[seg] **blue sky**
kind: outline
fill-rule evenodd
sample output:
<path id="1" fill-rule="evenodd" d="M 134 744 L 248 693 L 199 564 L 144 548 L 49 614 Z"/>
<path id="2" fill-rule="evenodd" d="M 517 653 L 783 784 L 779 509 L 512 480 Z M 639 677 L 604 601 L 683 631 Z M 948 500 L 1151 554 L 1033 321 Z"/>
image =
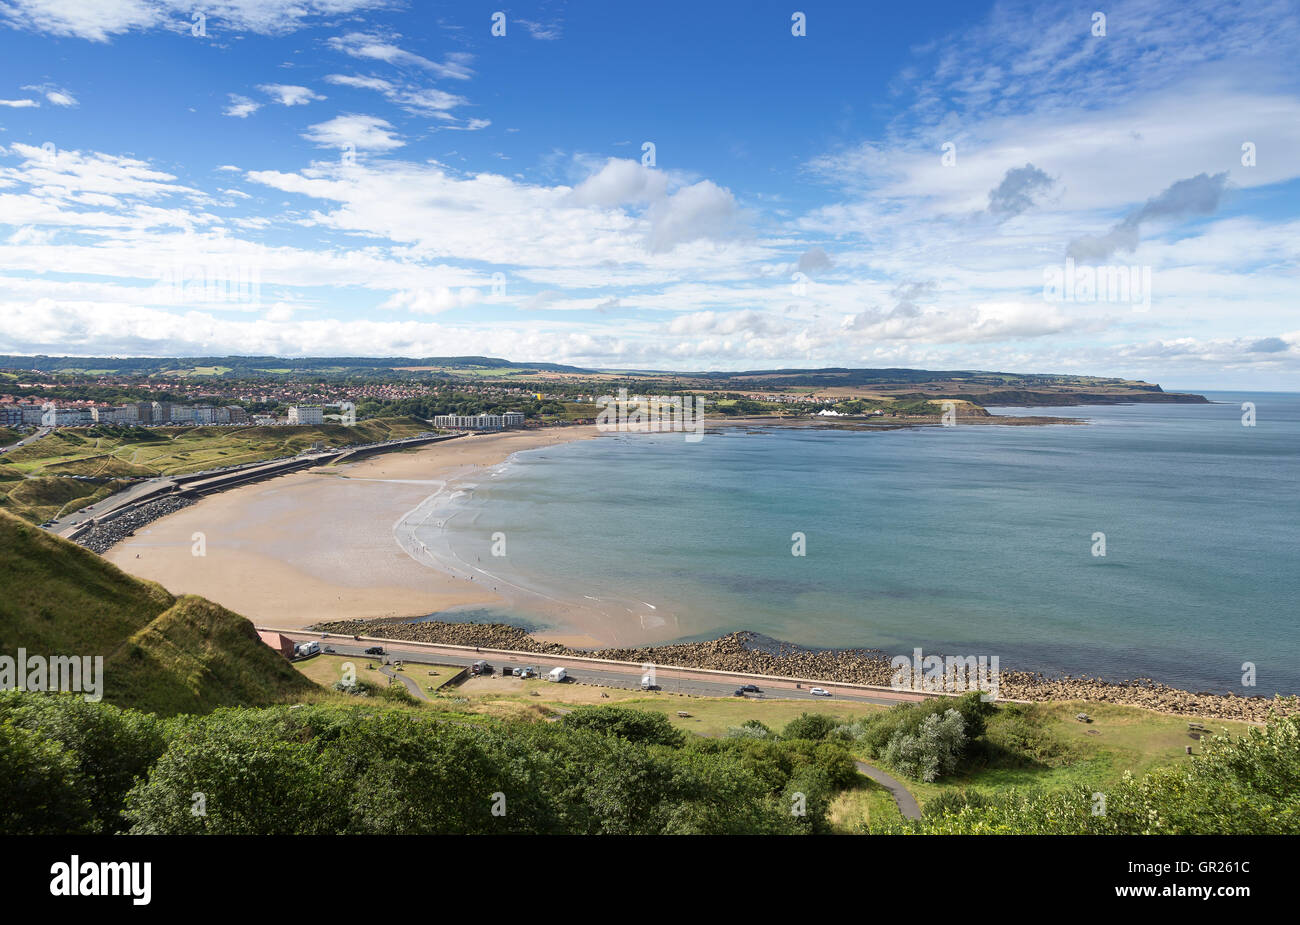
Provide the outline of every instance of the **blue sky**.
<path id="1" fill-rule="evenodd" d="M 866 4 L 686 3 L 415 4 L 384 0 L 102 0 L 0 0 L 0 352 L 79 354 L 491 355 L 601 367 L 703 369 L 846 365 L 1058 371 L 1147 378 L 1174 387 L 1300 388 L 1300 68 L 1300 13 L 1295 2 L 953 3 Z"/>

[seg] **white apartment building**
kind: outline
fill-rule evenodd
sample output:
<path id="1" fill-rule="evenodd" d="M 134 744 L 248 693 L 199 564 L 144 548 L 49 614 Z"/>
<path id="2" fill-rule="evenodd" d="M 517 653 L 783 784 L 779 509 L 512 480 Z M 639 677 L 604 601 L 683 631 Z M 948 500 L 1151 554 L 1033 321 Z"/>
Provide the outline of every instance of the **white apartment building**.
<path id="1" fill-rule="evenodd" d="M 85 409 L 65 408 L 58 408 L 52 405 L 47 405 L 43 412 L 41 424 L 47 427 L 68 427 L 91 423 L 91 413 Z"/>
<path id="2" fill-rule="evenodd" d="M 323 410 L 319 405 L 296 405 L 288 407 L 288 424 L 319 425 L 324 423 Z"/>

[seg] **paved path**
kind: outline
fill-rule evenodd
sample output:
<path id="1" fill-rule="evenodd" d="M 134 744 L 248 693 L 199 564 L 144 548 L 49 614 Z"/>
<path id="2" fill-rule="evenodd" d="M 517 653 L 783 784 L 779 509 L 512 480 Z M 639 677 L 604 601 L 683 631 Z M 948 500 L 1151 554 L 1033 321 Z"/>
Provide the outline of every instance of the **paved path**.
<path id="1" fill-rule="evenodd" d="M 381 673 L 391 678 L 395 678 L 405 685 L 410 692 L 418 699 L 431 703 L 431 699 L 424 690 L 422 690 L 414 679 L 408 677 L 404 674 L 396 671 L 385 664 L 378 669 Z"/>
<path id="2" fill-rule="evenodd" d="M 859 772 L 889 790 L 903 817 L 909 819 L 922 819 L 922 814 L 919 805 L 915 799 L 902 783 L 878 768 L 862 761 L 855 761 L 856 766 Z"/>

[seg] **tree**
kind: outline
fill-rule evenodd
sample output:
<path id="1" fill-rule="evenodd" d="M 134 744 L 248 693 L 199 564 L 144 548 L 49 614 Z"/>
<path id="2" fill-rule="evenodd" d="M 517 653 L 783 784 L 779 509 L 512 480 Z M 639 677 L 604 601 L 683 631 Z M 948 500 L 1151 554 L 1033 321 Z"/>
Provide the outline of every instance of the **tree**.
<path id="1" fill-rule="evenodd" d="M 0 723 L 0 787 L 0 833 L 8 835 L 35 834 L 83 834 L 94 830 L 94 818 L 88 796 L 78 773 L 76 759 L 57 742 L 16 724 L 12 718 L 4 718 Z"/>
<path id="2" fill-rule="evenodd" d="M 927 782 L 932 782 L 956 769 L 967 743 L 964 731 L 965 721 L 956 709 L 948 709 L 941 715 L 932 713 L 926 717 L 915 734 L 899 731 L 890 740 L 885 750 L 884 759 L 907 776 Z"/>

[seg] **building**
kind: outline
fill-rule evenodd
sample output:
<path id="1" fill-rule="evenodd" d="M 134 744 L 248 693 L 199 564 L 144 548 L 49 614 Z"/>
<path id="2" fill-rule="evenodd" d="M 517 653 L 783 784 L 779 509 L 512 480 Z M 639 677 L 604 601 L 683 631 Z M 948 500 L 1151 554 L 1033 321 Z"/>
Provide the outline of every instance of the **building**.
<path id="1" fill-rule="evenodd" d="M 216 419 L 216 410 L 213 406 L 205 405 L 193 406 L 191 410 L 192 419 L 195 424 L 202 425 L 210 425 L 218 422 Z"/>
<path id="2" fill-rule="evenodd" d="M 24 421 L 24 417 L 22 408 L 13 404 L 0 405 L 0 426 L 12 428 L 23 426 Z"/>
<path id="3" fill-rule="evenodd" d="M 22 423 L 25 425 L 40 425 L 42 422 L 44 410 L 42 406 L 38 404 L 23 404 L 19 406 L 22 411 Z"/>
<path id="4" fill-rule="evenodd" d="M 519 412 L 509 412 L 500 415 L 488 414 L 472 415 L 443 415 L 435 416 L 433 422 L 436 427 L 453 430 L 499 430 L 511 427 L 522 427 L 524 423 L 524 414 Z"/>
<path id="5" fill-rule="evenodd" d="M 91 413 L 85 409 L 69 408 L 59 408 L 51 404 L 46 406 L 43 412 L 41 424 L 47 427 L 71 427 L 91 423 Z"/>
<path id="6" fill-rule="evenodd" d="M 227 418 L 227 422 L 233 424 L 248 424 L 250 421 L 250 416 L 246 410 L 242 407 L 237 405 L 231 405 L 224 408 Z"/>
<path id="7" fill-rule="evenodd" d="M 295 405 L 288 408 L 288 423 L 303 425 L 320 425 L 324 423 L 323 410 L 319 405 Z"/>
<path id="8" fill-rule="evenodd" d="M 279 652 L 287 659 L 293 660 L 295 653 L 295 644 L 290 638 L 277 632 L 269 631 L 258 631 L 258 635 L 262 642 Z"/>

